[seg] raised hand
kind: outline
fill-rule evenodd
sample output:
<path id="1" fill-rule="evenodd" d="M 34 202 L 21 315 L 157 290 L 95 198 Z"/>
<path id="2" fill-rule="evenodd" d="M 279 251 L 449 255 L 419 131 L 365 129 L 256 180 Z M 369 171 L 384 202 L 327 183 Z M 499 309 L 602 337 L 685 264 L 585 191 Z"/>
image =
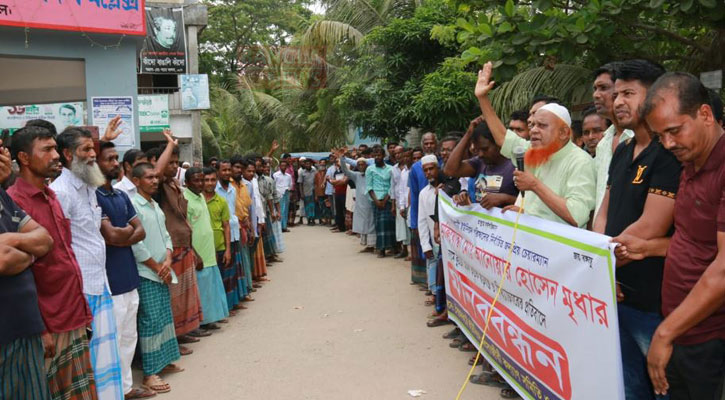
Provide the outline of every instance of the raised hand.
<path id="1" fill-rule="evenodd" d="M 122 130 L 118 128 L 121 123 L 121 116 L 117 114 L 117 116 L 110 120 L 101 139 L 103 141 L 111 141 L 117 138 L 122 132 Z"/>
<path id="2" fill-rule="evenodd" d="M 475 88 L 475 97 L 480 98 L 485 97 L 488 93 L 495 85 L 495 81 L 491 80 L 493 72 L 493 64 L 489 61 L 483 65 L 483 67 L 478 73 L 478 79 Z"/>
<path id="3" fill-rule="evenodd" d="M 178 139 L 174 138 L 170 129 L 166 128 L 162 132 L 168 144 L 172 144 L 175 146 L 179 145 L 178 144 Z"/>

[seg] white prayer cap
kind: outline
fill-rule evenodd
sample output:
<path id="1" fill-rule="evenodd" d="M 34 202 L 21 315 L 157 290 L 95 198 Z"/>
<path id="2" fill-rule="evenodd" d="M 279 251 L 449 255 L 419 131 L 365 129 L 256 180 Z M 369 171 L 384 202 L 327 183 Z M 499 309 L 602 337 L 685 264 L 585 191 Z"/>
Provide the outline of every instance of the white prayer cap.
<path id="1" fill-rule="evenodd" d="M 538 109 L 541 110 L 545 110 L 551 112 L 564 122 L 568 127 L 571 127 L 571 119 L 569 111 L 563 106 L 555 103 L 549 103 Z"/>
<path id="2" fill-rule="evenodd" d="M 299 160 L 300 162 L 308 160 L 307 159 L 307 158 L 303 156 L 304 157 L 300 157 Z"/>
<path id="3" fill-rule="evenodd" d="M 433 154 L 428 154 L 430 155 L 425 155 L 425 156 L 421 158 L 421 165 L 424 165 L 430 163 L 438 163 L 437 157 Z"/>
<path id="4" fill-rule="evenodd" d="M 191 164 L 188 162 L 186 161 L 182 163 L 182 168 L 190 168 Z"/>
<path id="5" fill-rule="evenodd" d="M 361 157 L 356 160 L 357 164 L 358 163 L 362 162 L 367 164 L 367 159 L 363 157 Z"/>

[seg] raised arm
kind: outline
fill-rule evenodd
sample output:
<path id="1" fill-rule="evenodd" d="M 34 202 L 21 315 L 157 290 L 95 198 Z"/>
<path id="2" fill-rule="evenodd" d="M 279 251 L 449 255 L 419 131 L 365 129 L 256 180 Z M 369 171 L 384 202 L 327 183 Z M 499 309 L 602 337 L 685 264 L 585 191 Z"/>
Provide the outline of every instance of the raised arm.
<path id="1" fill-rule="evenodd" d="M 168 129 L 164 129 L 163 134 L 167 142 L 166 148 L 164 150 L 157 160 L 154 170 L 161 179 L 163 179 L 165 170 L 170 160 L 173 153 L 174 148 L 178 145 L 178 140 L 173 138 L 171 131 Z"/>
<path id="2" fill-rule="evenodd" d="M 468 155 L 468 151 L 475 127 L 485 120 L 482 115 L 470 122 L 468 129 L 451 153 L 444 167 L 443 172 L 446 175 L 454 177 L 468 177 L 473 176 L 476 172 L 474 168 L 468 163 L 463 160 Z"/>
<path id="3" fill-rule="evenodd" d="M 506 134 L 506 127 L 498 117 L 488 97 L 488 93 L 495 86 L 495 81 L 491 80 L 493 72 L 493 65 L 489 60 L 478 73 L 478 78 L 475 89 L 475 95 L 478 100 L 483 116 L 489 127 L 496 143 L 499 147 L 503 146 Z"/>

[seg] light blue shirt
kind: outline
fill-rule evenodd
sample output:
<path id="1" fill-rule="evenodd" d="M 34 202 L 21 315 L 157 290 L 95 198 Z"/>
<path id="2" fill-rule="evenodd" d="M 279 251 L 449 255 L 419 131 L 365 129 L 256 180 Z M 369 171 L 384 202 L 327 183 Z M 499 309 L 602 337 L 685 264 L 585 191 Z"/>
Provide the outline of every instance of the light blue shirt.
<path id="1" fill-rule="evenodd" d="M 139 275 L 144 278 L 157 282 L 162 282 L 159 276 L 152 270 L 142 263 L 152 257 L 157 263 L 161 263 L 165 261 L 167 254 L 167 250 L 173 251 L 173 246 L 165 224 L 165 216 L 159 205 L 153 199 L 149 201 L 139 194 L 136 194 L 130 199 L 137 213 L 137 216 L 141 222 L 146 234 L 144 240 L 132 245 L 132 248 L 136 262 Z M 172 283 L 178 283 L 177 278 L 172 268 L 171 272 L 172 278 Z"/>
<path id="2" fill-rule="evenodd" d="M 236 190 L 232 184 L 228 184 L 228 189 L 225 190 L 221 184 L 218 182 L 215 190 L 227 203 L 229 209 L 230 217 L 229 223 L 230 225 L 230 242 L 240 241 L 240 224 L 235 211 L 236 207 Z"/>
<path id="3" fill-rule="evenodd" d="M 329 179 L 334 179 L 336 167 L 333 162 L 333 165 L 328 168 L 327 167 L 326 176 L 327 177 L 331 178 Z M 325 195 L 329 196 L 333 194 L 333 188 L 332 184 L 328 181 L 326 183 L 325 191 Z"/>
<path id="4" fill-rule="evenodd" d="M 392 179 L 392 167 L 385 163 L 382 168 L 375 165 L 369 166 L 366 170 L 365 174 L 366 182 L 366 191 L 368 192 L 372 190 L 379 201 L 387 195 L 391 195 Z"/>

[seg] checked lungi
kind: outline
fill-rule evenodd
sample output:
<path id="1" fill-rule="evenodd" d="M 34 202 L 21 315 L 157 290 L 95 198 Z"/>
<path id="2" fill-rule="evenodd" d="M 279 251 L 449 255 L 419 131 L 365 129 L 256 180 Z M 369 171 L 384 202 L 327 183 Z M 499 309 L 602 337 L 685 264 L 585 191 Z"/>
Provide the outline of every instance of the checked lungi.
<path id="1" fill-rule="evenodd" d="M 60 333 L 52 333 L 55 344 L 55 357 L 45 359 L 45 371 L 51 396 L 55 400 L 94 400 L 98 398 L 90 356 L 89 344 L 85 326 L 71 331 Z"/>
<path id="2" fill-rule="evenodd" d="M 50 400 L 51 398 L 44 366 L 44 350 L 41 338 L 38 336 L 22 337 L 0 345 L 0 399 L 5 400 L 17 399 L 38 400 Z"/>
<path id="3" fill-rule="evenodd" d="M 171 307 L 169 288 L 166 284 L 154 281 L 141 277 L 138 290 L 140 299 L 137 322 L 143 372 L 145 376 L 156 375 L 164 368 L 180 358 L 179 348 L 176 335 Z"/>
<path id="4" fill-rule="evenodd" d="M 178 283 L 169 286 L 176 336 L 184 335 L 198 328 L 203 318 L 201 307 L 199 292 L 195 270 L 195 257 L 191 247 L 178 247 L 173 249 L 172 256 L 172 267 L 178 279 Z"/>
<path id="5" fill-rule="evenodd" d="M 286 249 L 284 242 L 281 224 L 281 221 L 274 221 L 271 226 L 272 232 L 274 236 L 275 242 L 275 253 L 283 253 Z"/>
<path id="6" fill-rule="evenodd" d="M 243 275 L 240 284 L 240 289 L 243 295 L 242 297 L 245 297 L 251 293 L 253 283 L 252 278 L 252 269 L 253 263 L 250 254 L 250 250 L 249 246 L 245 244 L 240 246 L 241 248 L 241 259 L 243 271 Z"/>
<path id="7" fill-rule="evenodd" d="M 92 324 L 92 336 L 89 343 L 91 362 L 93 369 L 97 393 L 100 400 L 113 399 L 124 400 L 121 364 L 117 336 L 117 331 L 112 298 L 108 291 L 104 290 L 103 295 L 85 295 L 93 317 Z"/>
<path id="8" fill-rule="evenodd" d="M 315 205 L 315 200 L 313 195 L 309 196 L 304 196 L 303 200 L 304 206 L 305 217 L 307 217 L 308 221 L 309 222 L 310 222 L 316 218 L 315 211 L 316 206 Z"/>
<path id="9" fill-rule="evenodd" d="M 410 243 L 411 249 L 411 282 L 419 284 L 425 284 L 427 275 L 426 272 L 426 261 L 421 248 L 419 235 L 417 229 L 411 229 L 411 239 Z"/>
<path id="10" fill-rule="evenodd" d="M 273 231 L 272 220 L 268 215 L 265 219 L 265 230 L 262 236 L 263 247 L 264 249 L 265 257 L 273 257 L 276 253 L 276 242 Z"/>
<path id="11" fill-rule="evenodd" d="M 281 197 L 280 202 L 280 206 L 281 222 L 280 220 L 282 230 L 287 229 L 287 225 L 289 216 L 290 196 L 290 192 L 285 190 L 285 194 Z"/>
<path id="12" fill-rule="evenodd" d="M 393 247 L 396 241 L 395 232 L 395 219 L 392 213 L 392 206 L 391 202 L 387 202 L 383 208 L 373 207 L 373 212 L 375 223 L 376 246 L 375 246 L 376 250 L 385 250 Z"/>
<path id="13" fill-rule="evenodd" d="M 227 300 L 227 304 L 230 310 L 239 303 L 240 299 L 239 279 L 238 272 L 239 272 L 238 261 L 241 261 L 241 257 L 237 257 L 230 244 L 230 261 L 227 265 L 223 262 L 225 251 L 216 251 L 216 258 L 222 278 Z"/>

